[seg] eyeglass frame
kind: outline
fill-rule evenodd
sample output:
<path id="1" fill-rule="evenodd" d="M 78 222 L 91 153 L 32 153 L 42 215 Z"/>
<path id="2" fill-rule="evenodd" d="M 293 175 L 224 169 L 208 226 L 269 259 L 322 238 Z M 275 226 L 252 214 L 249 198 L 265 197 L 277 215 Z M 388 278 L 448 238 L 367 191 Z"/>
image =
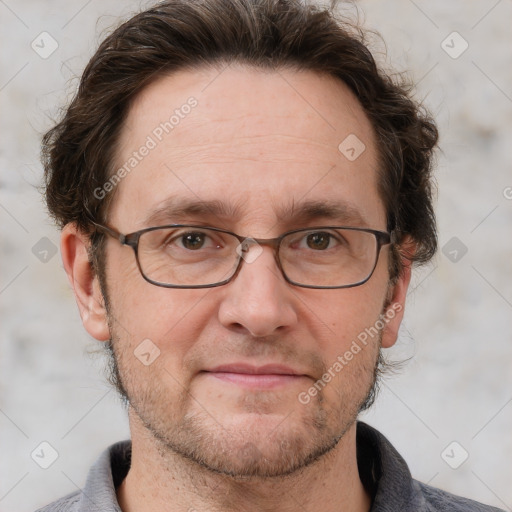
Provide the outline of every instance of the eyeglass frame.
<path id="1" fill-rule="evenodd" d="M 244 257 L 240 254 L 235 270 L 229 278 L 221 282 L 204 285 L 176 285 L 154 281 L 145 275 L 140 263 L 138 251 L 139 239 L 144 233 L 161 229 L 176 228 L 189 228 L 206 229 L 227 234 L 236 237 L 241 245 L 245 242 L 257 243 L 261 246 L 271 246 L 274 252 L 274 258 L 280 271 L 286 282 L 294 286 L 312 289 L 339 289 L 356 287 L 365 284 L 372 276 L 377 265 L 382 247 L 395 244 L 397 236 L 395 230 L 389 232 L 367 228 L 348 226 L 315 226 L 288 231 L 275 238 L 258 238 L 246 237 L 224 229 L 208 226 L 185 224 L 170 224 L 145 228 L 128 234 L 124 234 L 111 227 L 91 221 L 94 226 L 102 233 L 109 235 L 123 245 L 131 247 L 134 252 L 138 268 L 143 278 L 151 284 L 165 288 L 186 289 L 212 288 L 227 284 L 235 278 L 240 271 Z M 283 239 L 287 236 L 294 233 L 320 229 L 340 229 L 364 232 L 374 235 L 377 243 L 376 249 L 375 262 L 369 274 L 365 279 L 353 284 L 337 286 L 319 286 L 300 284 L 290 279 L 283 269 L 279 255 L 279 250 Z"/>

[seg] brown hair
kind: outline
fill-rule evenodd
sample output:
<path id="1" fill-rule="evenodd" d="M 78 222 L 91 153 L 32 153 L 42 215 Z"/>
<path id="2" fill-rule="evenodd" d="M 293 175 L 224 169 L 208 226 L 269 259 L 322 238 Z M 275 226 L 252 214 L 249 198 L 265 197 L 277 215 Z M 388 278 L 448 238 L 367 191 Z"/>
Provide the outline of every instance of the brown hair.
<path id="1" fill-rule="evenodd" d="M 421 263 L 428 261 L 435 253 L 437 246 L 435 219 L 433 211 L 431 168 L 433 152 L 438 136 L 436 126 L 426 111 L 411 98 L 410 87 L 380 70 L 366 45 L 363 31 L 337 16 L 335 7 L 325 8 L 295 0 L 170 0 L 159 4 L 129 19 L 104 40 L 84 71 L 78 90 L 61 121 L 44 135 L 42 143 L 47 207 L 60 226 L 73 222 L 86 233 L 93 233 L 91 221 L 105 222 L 112 194 L 100 200 L 93 192 L 103 186 L 115 170 L 114 153 L 123 123 L 134 96 L 156 78 L 180 69 L 236 62 L 267 70 L 289 68 L 326 73 L 343 81 L 354 92 L 369 118 L 376 133 L 381 166 L 379 181 L 379 189 L 386 208 L 388 229 L 412 236 L 417 250 L 410 260 Z M 396 247 L 390 273 L 396 277 L 401 268 Z M 94 248 L 102 237 L 96 234 L 92 238 Z"/>

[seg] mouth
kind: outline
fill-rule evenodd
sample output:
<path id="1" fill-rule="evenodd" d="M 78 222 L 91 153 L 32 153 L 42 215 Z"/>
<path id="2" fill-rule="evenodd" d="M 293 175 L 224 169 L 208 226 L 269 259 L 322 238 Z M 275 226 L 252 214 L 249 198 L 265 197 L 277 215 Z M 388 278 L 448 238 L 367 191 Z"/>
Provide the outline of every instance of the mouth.
<path id="1" fill-rule="evenodd" d="M 222 365 L 203 371 L 207 376 L 227 383 L 251 389 L 257 388 L 262 389 L 270 389 L 292 385 L 303 380 L 307 375 L 299 371 L 284 365 L 269 364 L 258 367 L 242 363 L 235 363 L 237 364 Z"/>

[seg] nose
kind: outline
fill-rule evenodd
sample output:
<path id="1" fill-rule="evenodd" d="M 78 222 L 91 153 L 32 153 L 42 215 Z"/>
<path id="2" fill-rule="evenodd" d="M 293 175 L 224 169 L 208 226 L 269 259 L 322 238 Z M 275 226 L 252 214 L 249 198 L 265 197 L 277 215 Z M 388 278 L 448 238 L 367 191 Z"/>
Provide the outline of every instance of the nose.
<path id="1" fill-rule="evenodd" d="M 219 309 L 219 320 L 227 329 L 246 329 L 252 336 L 259 337 L 267 336 L 296 324 L 297 320 L 297 314 L 294 305 L 294 294 L 290 284 L 286 282 L 274 258 L 272 247 L 257 247 L 251 246 L 245 253 L 239 272 L 230 283 L 224 286 L 224 296 Z M 252 251 L 262 251 L 254 260 Z"/>

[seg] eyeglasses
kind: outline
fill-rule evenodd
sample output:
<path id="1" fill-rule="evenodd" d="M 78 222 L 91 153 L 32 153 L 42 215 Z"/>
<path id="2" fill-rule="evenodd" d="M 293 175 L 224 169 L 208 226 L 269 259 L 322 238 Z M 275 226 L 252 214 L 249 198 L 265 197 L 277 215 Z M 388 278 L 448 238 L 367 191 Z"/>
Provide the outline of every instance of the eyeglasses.
<path id="1" fill-rule="evenodd" d="M 250 264 L 263 250 L 261 246 L 273 247 L 276 263 L 286 281 L 295 286 L 320 289 L 347 288 L 362 285 L 370 279 L 376 267 L 381 247 L 395 242 L 394 234 L 366 228 L 331 226 L 313 227 L 289 231 L 276 238 L 266 239 L 247 238 L 220 228 L 176 224 L 148 228 L 128 234 L 123 234 L 108 226 L 94 223 L 98 230 L 116 239 L 122 244 L 133 248 L 138 267 L 144 279 L 155 285 L 170 288 L 204 288 L 220 286 L 229 283 L 239 272 L 243 261 Z"/>

